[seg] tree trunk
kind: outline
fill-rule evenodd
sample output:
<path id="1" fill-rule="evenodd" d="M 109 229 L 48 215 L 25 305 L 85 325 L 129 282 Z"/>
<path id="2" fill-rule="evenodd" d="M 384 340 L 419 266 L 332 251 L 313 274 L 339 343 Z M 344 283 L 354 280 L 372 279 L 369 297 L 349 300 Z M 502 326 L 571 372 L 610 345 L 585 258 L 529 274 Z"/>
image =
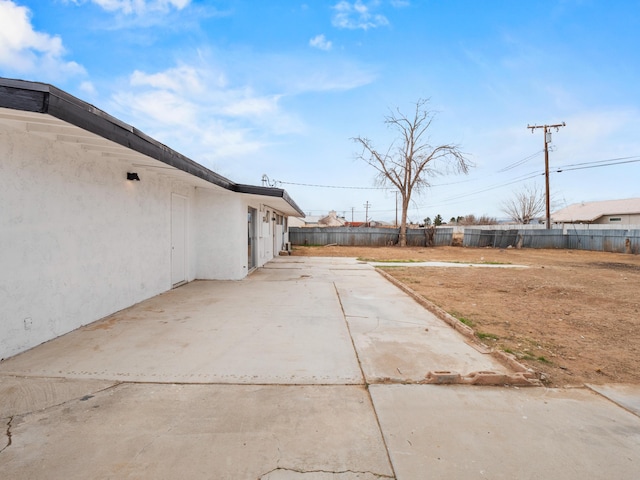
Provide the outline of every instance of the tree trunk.
<path id="1" fill-rule="evenodd" d="M 425 247 L 433 247 L 435 242 L 434 239 L 435 237 L 436 227 L 432 225 L 433 226 L 426 227 L 425 229 L 426 243 Z"/>
<path id="2" fill-rule="evenodd" d="M 402 200 L 402 209 L 400 229 L 399 238 L 399 247 L 405 247 L 407 243 L 406 242 L 407 218 L 408 205 L 408 201 L 404 197 Z"/>
<path id="3" fill-rule="evenodd" d="M 399 240 L 399 246 L 401 247 L 405 247 L 406 245 L 406 224 L 402 223 L 401 223 L 400 227 Z"/>

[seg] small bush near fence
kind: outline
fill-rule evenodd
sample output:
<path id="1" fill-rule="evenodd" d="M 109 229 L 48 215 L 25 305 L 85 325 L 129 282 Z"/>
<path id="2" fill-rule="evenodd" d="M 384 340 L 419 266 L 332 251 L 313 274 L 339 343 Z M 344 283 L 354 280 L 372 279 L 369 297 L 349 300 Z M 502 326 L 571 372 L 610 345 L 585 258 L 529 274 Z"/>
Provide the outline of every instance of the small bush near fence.
<path id="1" fill-rule="evenodd" d="M 464 228 L 462 245 L 468 247 L 567 249 L 603 251 L 636 254 L 640 253 L 640 230 L 627 230 L 623 229 L 605 230 L 521 229 L 498 229 L 494 230 L 484 229 Z M 334 227 L 315 227 L 311 228 L 291 227 L 289 231 L 289 240 L 292 245 L 328 245 L 351 246 L 389 246 L 398 244 L 399 228 Z M 429 229 L 407 229 L 407 246 L 452 246 L 454 228 L 436 228 L 435 233 Z M 432 240 L 428 237 L 433 233 Z"/>

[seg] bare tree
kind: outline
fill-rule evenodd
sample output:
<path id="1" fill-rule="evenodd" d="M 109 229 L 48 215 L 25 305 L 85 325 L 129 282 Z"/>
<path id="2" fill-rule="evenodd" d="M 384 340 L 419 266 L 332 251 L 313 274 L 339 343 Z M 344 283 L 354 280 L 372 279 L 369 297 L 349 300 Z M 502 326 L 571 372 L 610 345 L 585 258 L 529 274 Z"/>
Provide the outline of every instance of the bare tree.
<path id="1" fill-rule="evenodd" d="M 531 186 L 525 186 L 522 190 L 515 192 L 511 198 L 503 202 L 500 210 L 507 215 L 515 222 L 523 224 L 529 224 L 533 220 L 541 216 L 545 211 L 546 205 L 545 192 L 536 185 Z"/>
<path id="2" fill-rule="evenodd" d="M 398 109 L 383 118 L 386 125 L 397 131 L 398 137 L 385 151 L 377 150 L 367 137 L 354 137 L 354 141 L 362 146 L 362 152 L 356 156 L 378 170 L 377 181 L 380 186 L 394 186 L 400 193 L 402 204 L 399 242 L 400 246 L 406 246 L 407 213 L 413 192 L 418 194 L 430 186 L 429 178 L 452 171 L 466 174 L 471 164 L 455 144 L 432 146 L 428 134 L 428 130 L 436 113 L 427 108 L 428 100 L 420 99 L 415 103 L 415 110 L 411 116 L 405 115 Z"/>

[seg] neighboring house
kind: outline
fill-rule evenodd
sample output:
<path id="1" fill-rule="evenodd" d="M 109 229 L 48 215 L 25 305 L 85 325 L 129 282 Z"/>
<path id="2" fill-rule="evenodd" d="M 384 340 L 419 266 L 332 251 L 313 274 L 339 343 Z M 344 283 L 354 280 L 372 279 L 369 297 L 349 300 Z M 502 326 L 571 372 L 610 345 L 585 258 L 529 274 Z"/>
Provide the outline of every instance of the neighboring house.
<path id="1" fill-rule="evenodd" d="M 345 226 L 345 219 L 341 217 L 338 217 L 336 211 L 331 210 L 328 215 L 322 218 L 318 222 L 319 226 L 334 227 Z"/>
<path id="2" fill-rule="evenodd" d="M 289 226 L 294 227 L 327 227 L 344 226 L 345 222 L 344 218 L 338 217 L 336 211 L 330 211 L 327 216 L 317 216 L 295 217 L 289 218 Z"/>
<path id="3" fill-rule="evenodd" d="M 304 217 L 289 217 L 289 227 L 315 227 L 319 226 L 318 221 L 323 217 L 319 216 L 314 216 L 308 215 Z"/>
<path id="4" fill-rule="evenodd" d="M 636 225 L 640 224 L 640 198 L 627 199 L 589 202 L 584 202 L 571 205 L 555 212 L 551 216 L 552 223 L 572 223 L 595 224 L 620 225 Z"/>
<path id="5" fill-rule="evenodd" d="M 287 217 L 305 215 L 283 189 L 235 184 L 93 106 L 50 85 L 0 78 L 0 246 L 0 360 L 15 354 L 194 279 L 241 279 L 280 253 L 288 241 Z"/>

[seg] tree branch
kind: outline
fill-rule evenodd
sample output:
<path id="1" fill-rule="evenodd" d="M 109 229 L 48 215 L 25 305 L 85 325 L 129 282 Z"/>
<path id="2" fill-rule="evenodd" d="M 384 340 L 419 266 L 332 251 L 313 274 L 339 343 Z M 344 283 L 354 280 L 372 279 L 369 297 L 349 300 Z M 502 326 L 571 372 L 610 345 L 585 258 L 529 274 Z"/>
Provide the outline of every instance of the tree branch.
<path id="1" fill-rule="evenodd" d="M 356 137 L 351 139 L 362 146 L 362 152 L 356 156 L 377 170 L 380 184 L 392 184 L 398 189 L 402 197 L 402 220 L 400 230 L 400 246 L 406 245 L 406 226 L 407 210 L 410 203 L 412 194 L 430 186 L 428 177 L 451 172 L 466 174 L 472 165 L 456 144 L 446 144 L 434 147 L 429 142 L 428 133 L 436 113 L 428 109 L 428 99 L 419 99 L 415 104 L 415 109 L 411 117 L 406 116 L 397 108 L 384 117 L 385 124 L 390 128 L 397 130 L 400 143 L 397 147 L 393 141 L 384 155 L 375 149 L 371 141 L 365 137 Z"/>

